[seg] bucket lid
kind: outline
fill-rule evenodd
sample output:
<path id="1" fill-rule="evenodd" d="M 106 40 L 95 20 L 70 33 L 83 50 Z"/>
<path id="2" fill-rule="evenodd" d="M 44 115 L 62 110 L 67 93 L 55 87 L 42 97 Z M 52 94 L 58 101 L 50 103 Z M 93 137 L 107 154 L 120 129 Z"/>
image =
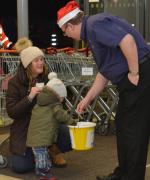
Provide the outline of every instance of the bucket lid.
<path id="1" fill-rule="evenodd" d="M 78 122 L 76 126 L 70 125 L 67 127 L 72 128 L 84 128 L 95 127 L 96 125 L 96 123 L 90 122 Z"/>

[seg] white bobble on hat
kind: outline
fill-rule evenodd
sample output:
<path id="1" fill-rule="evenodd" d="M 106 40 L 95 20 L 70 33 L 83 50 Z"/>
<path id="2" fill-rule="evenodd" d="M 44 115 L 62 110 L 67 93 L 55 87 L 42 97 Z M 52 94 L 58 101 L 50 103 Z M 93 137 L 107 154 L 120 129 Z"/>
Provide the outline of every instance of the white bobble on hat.
<path id="1" fill-rule="evenodd" d="M 57 74 L 54 72 L 52 72 L 48 74 L 48 79 L 50 80 L 54 78 L 57 78 Z"/>
<path id="2" fill-rule="evenodd" d="M 49 80 L 47 84 L 45 85 L 47 86 L 57 93 L 60 97 L 66 97 L 67 96 L 67 92 L 66 88 L 64 84 L 61 80 L 57 78 L 57 73 L 53 72 L 52 72 L 48 74 L 48 78 Z"/>

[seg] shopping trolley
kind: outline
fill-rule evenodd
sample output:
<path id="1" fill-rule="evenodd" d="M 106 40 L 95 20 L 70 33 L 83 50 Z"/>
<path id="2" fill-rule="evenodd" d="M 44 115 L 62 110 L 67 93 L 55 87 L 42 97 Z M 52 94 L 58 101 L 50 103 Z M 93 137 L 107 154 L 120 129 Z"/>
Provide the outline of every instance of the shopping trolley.
<path id="1" fill-rule="evenodd" d="M 6 99 L 5 101 L 6 96 L 6 92 L 8 84 L 9 79 L 11 78 L 16 71 L 17 65 L 14 60 L 14 56 L 11 54 L 10 56 L 10 52 L 13 53 L 16 51 L 4 50 L 0 50 L 0 128 L 6 127 L 12 123 L 12 121 L 8 116 L 6 110 Z M 0 168 L 5 168 L 7 165 L 7 158 L 0 154 Z M 7 140 L 9 136 L 7 135 L 3 137 L 5 138 L 0 139 L 0 146 Z"/>
<path id="2" fill-rule="evenodd" d="M 97 67 L 93 60 L 93 56 L 87 57 L 82 53 L 74 51 L 73 53 L 65 53 L 61 51 L 56 52 L 56 49 L 53 53 L 45 55 L 45 60 L 48 65 L 50 73 L 53 71 L 57 73 L 59 78 L 64 82 L 67 87 L 68 91 L 68 95 L 65 102 L 66 107 L 72 116 L 78 116 L 76 111 L 76 107 L 78 103 L 82 100 L 91 86 L 94 80 L 97 73 Z M 97 97 L 87 108 L 84 114 L 81 114 L 80 117 L 83 120 L 89 121 L 93 121 L 93 120 L 97 122 L 97 127 L 98 133 L 103 135 L 108 133 L 109 128 L 109 120 L 114 118 L 116 105 L 117 105 L 118 98 L 117 93 L 113 85 L 109 84 L 105 89 L 106 97 L 102 95 Z M 6 107 L 5 106 L 5 101 L 7 86 L 8 79 L 12 77 L 16 72 L 20 59 L 17 54 L 11 54 L 6 52 L 1 55 L 1 62 L 5 65 L 2 72 L 1 81 L 1 88 L 0 90 L 1 96 L 0 117 L 3 117 L 3 119 L 7 119 Z M 4 70 L 7 73 L 3 73 Z"/>
<path id="3" fill-rule="evenodd" d="M 82 100 L 86 93 L 89 89 L 90 88 L 97 73 L 97 68 L 91 56 L 89 57 L 84 56 L 86 55 L 80 54 L 75 52 L 70 54 L 62 53 L 54 53 L 53 55 L 49 56 L 46 57 L 46 60 L 49 67 L 50 71 L 54 71 L 57 72 L 59 78 L 63 80 L 65 83 L 68 89 L 69 94 L 68 95 L 66 99 L 66 105 L 69 110 L 71 115 L 73 115 L 77 114 L 76 109 L 77 104 Z M 94 119 L 97 123 L 96 131 L 100 134 L 102 135 L 106 135 L 110 131 L 115 134 L 115 129 L 110 127 L 110 120 L 114 120 L 115 112 L 116 107 L 118 102 L 118 95 L 115 86 L 110 83 L 109 83 L 105 89 L 104 93 L 108 95 L 104 96 L 102 95 L 95 98 L 95 99 L 87 108 L 84 114 L 80 115 L 81 120 L 91 121 Z"/>
<path id="4" fill-rule="evenodd" d="M 82 84 L 89 81 L 92 82 L 94 79 L 97 72 L 97 68 L 95 63 L 89 58 L 85 56 L 81 56 L 81 55 L 77 53 L 69 54 L 69 55 L 65 53 L 57 53 L 50 56 L 48 54 L 45 59 L 49 67 L 49 70 L 57 73 L 59 78 L 64 81 L 67 85 L 70 84 Z"/>
<path id="5" fill-rule="evenodd" d="M 83 93 L 85 96 L 85 91 L 90 87 L 94 80 L 97 73 L 97 67 L 93 60 L 91 58 L 87 57 L 86 56 L 79 53 L 74 52 L 76 53 L 69 54 L 61 52 L 62 53 L 57 53 L 50 56 L 46 56 L 46 61 L 49 67 L 49 70 L 57 73 L 59 78 L 63 81 L 67 87 L 69 93 L 66 99 L 66 105 L 69 110 L 71 115 L 77 114 L 76 109 L 76 107 L 77 103 L 81 100 Z M 81 114 L 82 120 L 83 118 Z"/>
<path id="6" fill-rule="evenodd" d="M 6 126 L 8 122 L 9 120 L 10 122 L 10 117 L 9 119 L 6 110 L 6 100 L 5 102 L 7 88 L 8 86 L 8 82 L 13 76 L 16 72 L 18 65 L 19 61 L 19 57 L 16 55 L 16 51 L 14 50 L 0 50 L 0 127 Z"/>

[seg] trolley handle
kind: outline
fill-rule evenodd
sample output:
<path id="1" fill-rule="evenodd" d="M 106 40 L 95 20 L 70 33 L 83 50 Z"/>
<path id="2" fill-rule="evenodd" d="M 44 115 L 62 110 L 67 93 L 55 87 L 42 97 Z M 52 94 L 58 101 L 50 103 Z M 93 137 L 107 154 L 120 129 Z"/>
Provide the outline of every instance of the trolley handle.
<path id="1" fill-rule="evenodd" d="M 18 54 L 16 50 L 12 50 L 4 49 L 0 49 L 0 54 L 5 53 L 7 53 Z"/>

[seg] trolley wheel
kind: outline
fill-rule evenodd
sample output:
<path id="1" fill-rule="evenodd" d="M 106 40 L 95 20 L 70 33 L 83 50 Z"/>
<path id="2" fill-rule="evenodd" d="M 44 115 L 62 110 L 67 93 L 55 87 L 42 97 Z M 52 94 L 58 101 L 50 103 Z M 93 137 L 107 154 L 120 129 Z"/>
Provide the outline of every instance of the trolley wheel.
<path id="1" fill-rule="evenodd" d="M 112 126 L 111 124 L 110 129 L 111 134 L 116 135 L 116 128 L 113 124 Z"/>
<path id="2" fill-rule="evenodd" d="M 109 131 L 109 129 L 108 125 L 105 124 L 101 124 L 98 128 L 98 134 L 103 135 L 101 136 L 105 136 L 108 135 Z"/>
<path id="3" fill-rule="evenodd" d="M 3 168 L 7 167 L 8 162 L 7 161 L 7 160 L 4 156 L 0 155 L 0 169 Z"/>
<path id="4" fill-rule="evenodd" d="M 104 136 L 108 135 L 109 131 L 109 124 L 110 123 L 106 122 L 107 114 L 106 113 L 102 113 L 99 115 L 101 119 L 101 121 L 97 123 L 96 130 L 96 132 L 100 135 Z"/>

